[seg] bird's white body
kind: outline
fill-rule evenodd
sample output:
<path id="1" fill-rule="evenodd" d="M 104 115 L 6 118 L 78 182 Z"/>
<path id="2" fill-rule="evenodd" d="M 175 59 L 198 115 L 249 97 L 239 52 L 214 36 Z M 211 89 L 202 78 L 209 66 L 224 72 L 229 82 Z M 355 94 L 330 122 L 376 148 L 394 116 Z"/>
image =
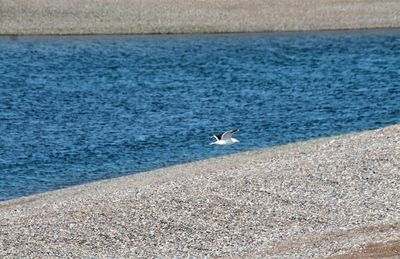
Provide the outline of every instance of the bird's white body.
<path id="1" fill-rule="evenodd" d="M 218 140 L 215 142 L 209 143 L 212 145 L 232 145 L 232 144 L 240 142 L 240 141 L 234 138 L 230 138 L 232 139 L 224 140 Z"/>
<path id="2" fill-rule="evenodd" d="M 210 143 L 210 145 L 232 145 L 232 144 L 240 142 L 238 139 L 232 138 L 232 135 L 235 133 L 239 132 L 239 130 L 230 130 L 232 131 L 228 131 L 222 134 L 217 135 L 213 135 L 213 137 L 217 140 L 214 142 Z"/>

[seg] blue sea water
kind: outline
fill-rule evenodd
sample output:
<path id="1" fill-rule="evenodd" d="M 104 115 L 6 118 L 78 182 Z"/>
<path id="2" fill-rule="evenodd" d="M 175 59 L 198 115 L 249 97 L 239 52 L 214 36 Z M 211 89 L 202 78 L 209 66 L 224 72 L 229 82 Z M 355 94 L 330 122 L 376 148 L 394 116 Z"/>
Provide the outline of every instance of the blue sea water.
<path id="1" fill-rule="evenodd" d="M 0 201 L 92 181 L 126 175 L 175 164 L 249 150 L 319 137 L 377 128 L 400 122 L 400 30 L 364 31 L 258 34 L 138 36 L 66 37 L 0 37 Z M 242 142 L 228 147 L 210 146 L 211 135 L 231 129 L 241 129 L 237 137 Z"/>

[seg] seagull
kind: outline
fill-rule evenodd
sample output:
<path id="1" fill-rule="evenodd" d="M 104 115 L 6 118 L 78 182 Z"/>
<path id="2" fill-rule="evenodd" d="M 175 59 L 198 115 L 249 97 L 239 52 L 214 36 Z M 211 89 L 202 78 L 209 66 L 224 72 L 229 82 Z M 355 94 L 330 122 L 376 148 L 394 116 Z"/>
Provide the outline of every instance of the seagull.
<path id="1" fill-rule="evenodd" d="M 221 134 L 217 135 L 213 135 L 213 137 L 217 140 L 214 142 L 210 143 L 210 145 L 231 145 L 240 141 L 232 137 L 233 134 L 236 133 L 241 132 L 238 130 L 231 130 Z"/>

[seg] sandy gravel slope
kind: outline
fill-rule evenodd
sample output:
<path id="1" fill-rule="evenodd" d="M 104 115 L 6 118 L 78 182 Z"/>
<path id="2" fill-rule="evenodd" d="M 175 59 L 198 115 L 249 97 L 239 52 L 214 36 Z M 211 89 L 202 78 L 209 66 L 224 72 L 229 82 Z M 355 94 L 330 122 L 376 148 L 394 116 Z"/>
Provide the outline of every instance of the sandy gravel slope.
<path id="1" fill-rule="evenodd" d="M 365 251 L 377 244 L 392 247 L 391 254 L 397 254 L 400 235 L 400 124 L 383 129 L 305 142 L 175 166 L 141 174 L 65 189 L 12 201 L 0 203 L 0 257 L 30 256 L 73 257 L 161 256 L 196 257 L 212 256 L 285 257 L 317 257 L 334 256 Z"/>
<path id="2" fill-rule="evenodd" d="M 400 0 L 308 0 L 304 1 L 294 0 L 234 0 L 89 0 L 0 0 L 0 34 L 120 34 L 143 33 L 182 33 L 239 32 L 284 31 L 372 28 L 385 28 L 400 27 Z"/>

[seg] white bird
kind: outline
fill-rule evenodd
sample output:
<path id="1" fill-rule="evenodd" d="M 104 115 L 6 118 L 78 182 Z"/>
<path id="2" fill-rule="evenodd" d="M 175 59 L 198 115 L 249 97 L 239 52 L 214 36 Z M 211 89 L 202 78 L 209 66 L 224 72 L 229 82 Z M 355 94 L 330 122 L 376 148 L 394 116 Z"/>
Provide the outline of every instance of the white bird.
<path id="1" fill-rule="evenodd" d="M 230 130 L 232 131 L 228 131 L 222 134 L 217 135 L 213 135 L 213 137 L 217 140 L 214 142 L 210 143 L 210 145 L 232 145 L 232 144 L 240 142 L 238 139 L 232 138 L 232 135 L 235 133 L 241 132 L 238 130 Z"/>

